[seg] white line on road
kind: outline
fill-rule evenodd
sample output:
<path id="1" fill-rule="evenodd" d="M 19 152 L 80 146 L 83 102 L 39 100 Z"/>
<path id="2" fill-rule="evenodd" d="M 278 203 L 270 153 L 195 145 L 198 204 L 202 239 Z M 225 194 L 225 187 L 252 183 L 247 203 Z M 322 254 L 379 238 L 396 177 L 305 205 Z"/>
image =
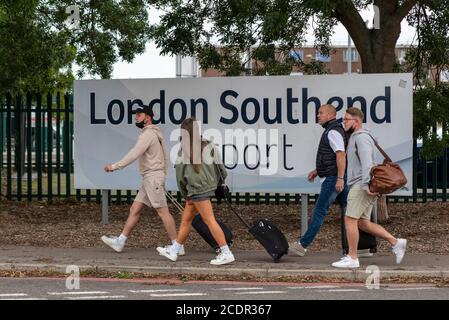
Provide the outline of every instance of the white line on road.
<path id="1" fill-rule="evenodd" d="M 404 291 L 421 290 L 436 290 L 439 288 L 431 287 L 415 287 L 413 288 L 386 288 L 383 290 L 390 291 Z"/>
<path id="2" fill-rule="evenodd" d="M 212 290 L 229 291 L 236 291 L 253 290 L 263 290 L 263 288 L 261 287 L 243 287 L 239 288 L 222 288 L 214 289 Z"/>
<path id="3" fill-rule="evenodd" d="M 168 293 L 164 294 L 150 294 L 151 297 L 173 297 L 190 296 L 203 296 L 208 294 L 206 293 Z"/>
<path id="4" fill-rule="evenodd" d="M 296 286 L 294 287 L 288 287 L 286 288 L 293 289 L 327 289 L 340 288 L 337 286 Z"/>
<path id="5" fill-rule="evenodd" d="M 234 293 L 237 295 L 252 294 L 277 294 L 286 293 L 286 291 L 254 291 L 250 292 L 238 292 Z"/>
<path id="6" fill-rule="evenodd" d="M 319 292 L 359 292 L 363 290 L 358 289 L 331 289 L 329 290 L 319 290 Z"/>
<path id="7" fill-rule="evenodd" d="M 49 292 L 46 294 L 51 295 L 89 295 L 104 294 L 102 295 L 107 294 L 110 292 L 102 291 L 83 291 L 85 292 L 78 291 L 75 291 L 71 292 Z"/>
<path id="8" fill-rule="evenodd" d="M 129 292 L 134 293 L 150 293 L 167 292 L 184 292 L 188 290 L 182 289 L 156 289 L 154 290 L 129 290 Z"/>
<path id="9" fill-rule="evenodd" d="M 126 297 L 127 296 L 120 295 L 116 295 L 118 296 L 87 296 L 73 297 L 69 297 L 66 299 L 73 300 L 85 300 L 102 299 L 122 299 Z"/>
<path id="10" fill-rule="evenodd" d="M 9 300 L 7 301 L 23 300 L 48 300 L 44 298 L 7 298 L 5 299 L 0 299 L 0 301 L 5 301 Z"/>
<path id="11" fill-rule="evenodd" d="M 0 297 L 17 297 L 28 296 L 28 294 L 22 293 L 12 293 L 10 294 L 0 294 Z"/>

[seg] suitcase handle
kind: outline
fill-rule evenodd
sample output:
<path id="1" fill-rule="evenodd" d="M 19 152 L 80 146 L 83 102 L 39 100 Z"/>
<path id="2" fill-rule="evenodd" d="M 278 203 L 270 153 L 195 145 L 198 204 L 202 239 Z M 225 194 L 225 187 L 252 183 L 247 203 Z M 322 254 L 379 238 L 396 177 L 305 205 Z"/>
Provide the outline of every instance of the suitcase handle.
<path id="1" fill-rule="evenodd" d="M 172 194 L 166 191 L 166 195 L 167 197 L 173 204 L 178 210 L 181 215 L 183 211 L 184 210 L 181 204 L 174 198 Z"/>
<path id="2" fill-rule="evenodd" d="M 229 194 L 229 188 L 224 188 L 225 196 L 224 198 L 226 203 L 229 208 L 239 219 L 249 230 L 251 227 L 248 223 L 232 206 L 228 196 Z M 217 163 L 215 161 L 214 164 L 217 170 L 221 180 L 224 185 L 225 180 L 222 175 Z"/>

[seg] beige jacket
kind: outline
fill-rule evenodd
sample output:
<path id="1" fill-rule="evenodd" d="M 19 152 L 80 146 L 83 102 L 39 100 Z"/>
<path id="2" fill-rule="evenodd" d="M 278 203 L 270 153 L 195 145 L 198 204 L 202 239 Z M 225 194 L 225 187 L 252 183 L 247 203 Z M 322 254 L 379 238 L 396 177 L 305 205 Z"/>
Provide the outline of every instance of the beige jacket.
<path id="1" fill-rule="evenodd" d="M 168 161 L 168 155 L 164 140 L 160 129 L 155 125 L 149 125 L 143 128 L 135 146 L 118 162 L 112 165 L 112 170 L 121 170 L 139 158 L 139 171 L 142 176 L 157 171 L 162 171 L 167 175 Z"/>

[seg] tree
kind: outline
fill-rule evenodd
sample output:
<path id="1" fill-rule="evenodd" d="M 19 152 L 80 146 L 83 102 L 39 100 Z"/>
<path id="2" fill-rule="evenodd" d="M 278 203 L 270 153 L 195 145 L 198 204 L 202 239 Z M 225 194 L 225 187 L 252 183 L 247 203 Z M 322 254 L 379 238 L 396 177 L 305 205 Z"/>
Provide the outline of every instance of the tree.
<path id="1" fill-rule="evenodd" d="M 302 44 L 309 25 L 310 17 L 314 17 L 313 24 L 317 47 L 324 53 L 329 53 L 330 38 L 334 26 L 340 21 L 350 34 L 360 54 L 364 73 L 392 72 L 395 60 L 395 46 L 401 30 L 400 23 L 419 0 L 375 0 L 373 4 L 379 8 L 380 22 L 380 29 L 368 29 L 358 10 L 367 8 L 373 1 L 363 0 L 352 1 L 348 0 L 239 0 L 203 1 L 157 0 L 151 1 L 156 7 L 165 11 L 160 23 L 153 26 L 152 36 L 164 53 L 173 53 L 194 54 L 198 56 L 204 68 L 213 67 L 225 70 L 233 64 L 222 64 L 230 55 L 215 48 L 214 42 L 233 51 L 243 51 L 250 47 L 257 46 L 253 58 L 257 56 L 259 51 L 274 45 L 282 52 Z M 235 60 L 239 57 L 234 53 Z M 272 47 L 272 57 L 274 52 Z"/>
<path id="2" fill-rule="evenodd" d="M 266 0 L 153 0 L 149 2 L 164 12 L 159 23 L 152 25 L 151 36 L 164 54 L 196 55 L 203 69 L 213 68 L 223 71 L 230 75 L 248 73 L 245 64 L 250 59 L 255 59 L 261 63 L 252 74 L 289 74 L 295 64 L 306 73 L 321 73 L 320 65 L 307 65 L 302 61 L 296 62 L 288 58 L 290 50 L 303 44 L 305 35 L 310 26 L 314 29 L 315 45 L 322 53 L 328 54 L 330 49 L 330 38 L 334 27 L 339 21 L 346 27 L 360 55 L 363 73 L 388 73 L 403 70 L 413 71 L 418 84 L 414 99 L 414 133 L 416 138 L 424 138 L 424 155 L 433 156 L 448 146 L 448 139 L 435 136 L 437 124 L 448 129 L 449 110 L 448 106 L 449 92 L 447 85 L 435 80 L 443 70 L 448 70 L 449 52 L 449 0 Z M 418 44 L 412 51 L 405 65 L 399 66 L 395 56 L 395 47 L 401 31 L 401 22 L 405 19 L 418 30 Z M 378 25 L 369 30 L 359 12 L 373 3 L 378 9 Z M 434 81 L 426 81 L 429 69 L 437 70 Z M 251 51 L 251 55 L 243 54 Z"/>
<path id="3" fill-rule="evenodd" d="M 51 86 L 61 74 L 59 70 L 68 66 L 73 59 L 73 55 L 70 49 L 66 44 L 66 39 L 59 34 L 47 31 L 45 26 L 41 21 L 37 19 L 37 1 L 17 0 L 19 1 L 8 1 L 2 0 L 0 3 L 0 92 L 11 91 L 16 91 L 20 88 L 28 88 L 34 85 L 41 87 L 45 84 Z"/>
<path id="4" fill-rule="evenodd" d="M 147 5 L 144 0 L 124 0 L 120 1 L 108 0 L 0 0 L 0 92 L 11 91 L 43 91 L 61 87 L 71 87 L 74 77 L 70 68 L 74 62 L 80 67 L 78 77 L 86 73 L 108 79 L 112 73 L 112 66 L 120 58 L 131 63 L 136 55 L 144 52 L 149 30 L 148 22 Z M 79 28 L 72 28 L 65 23 L 69 15 L 65 9 L 72 5 L 76 5 L 80 17 Z"/>
<path id="5" fill-rule="evenodd" d="M 432 12 L 423 4 L 419 3 L 408 16 L 409 23 L 416 27 L 418 35 L 418 44 L 410 50 L 406 57 L 406 62 L 404 66 L 405 71 L 413 71 L 416 79 L 416 89 L 414 95 L 414 135 L 423 140 L 422 151 L 423 156 L 427 158 L 434 158 L 441 155 L 445 151 L 449 144 L 448 130 L 449 126 L 449 83 L 441 81 L 441 75 L 449 70 L 449 2 L 442 0 L 432 2 Z M 437 135 L 440 128 L 442 135 Z"/>

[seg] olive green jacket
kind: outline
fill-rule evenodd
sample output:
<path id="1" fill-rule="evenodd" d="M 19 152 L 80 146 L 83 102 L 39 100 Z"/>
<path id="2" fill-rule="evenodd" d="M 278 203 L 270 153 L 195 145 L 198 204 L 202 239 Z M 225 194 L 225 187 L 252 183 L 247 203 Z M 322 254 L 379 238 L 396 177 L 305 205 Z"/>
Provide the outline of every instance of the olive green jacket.
<path id="1" fill-rule="evenodd" d="M 226 170 L 222 162 L 217 149 L 213 143 L 207 141 L 209 144 L 205 147 L 204 158 L 201 167 L 200 171 L 197 173 L 183 154 L 182 149 L 179 150 L 177 159 L 175 165 L 177 185 L 184 198 L 190 197 L 212 191 L 216 190 L 218 185 L 224 182 L 227 176 Z M 223 180 L 221 182 L 220 173 Z"/>

